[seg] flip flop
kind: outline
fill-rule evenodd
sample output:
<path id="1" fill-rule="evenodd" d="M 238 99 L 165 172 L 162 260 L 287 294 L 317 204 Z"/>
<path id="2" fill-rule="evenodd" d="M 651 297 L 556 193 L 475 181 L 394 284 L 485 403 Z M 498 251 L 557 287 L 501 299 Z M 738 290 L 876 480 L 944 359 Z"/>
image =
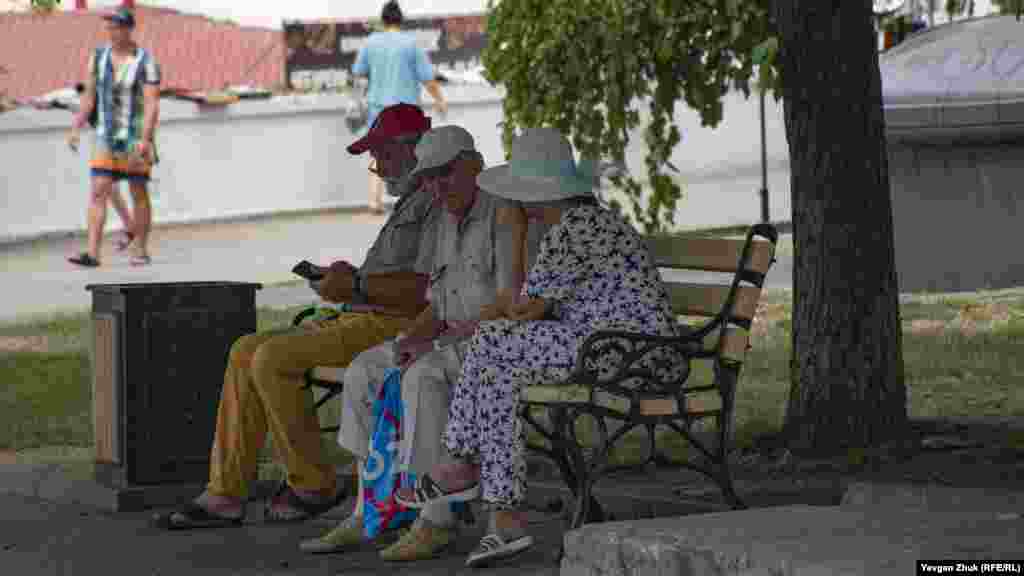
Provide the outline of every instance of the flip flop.
<path id="1" fill-rule="evenodd" d="M 244 516 L 233 517 L 223 516 L 212 513 L 203 507 L 193 502 L 189 503 L 179 510 L 154 515 L 153 522 L 157 527 L 167 530 L 185 530 L 207 528 L 217 528 L 243 526 Z"/>
<path id="2" fill-rule="evenodd" d="M 478 567 L 500 559 L 505 559 L 520 554 L 533 546 L 534 541 L 531 536 L 526 535 L 507 542 L 498 534 L 488 534 L 483 537 L 477 547 L 468 557 L 466 563 L 466 567 Z"/>
<path id="3" fill-rule="evenodd" d="M 148 265 L 152 262 L 150 256 L 146 255 L 135 255 L 130 258 L 130 265 L 135 266 L 141 266 Z"/>
<path id="4" fill-rule="evenodd" d="M 428 474 L 423 474 L 417 479 L 411 499 L 405 499 L 400 491 L 395 493 L 395 500 L 408 508 L 419 509 L 429 504 L 437 504 L 449 502 L 466 502 L 476 500 L 480 494 L 480 485 L 476 483 L 465 489 L 448 492 L 444 491 Z"/>
<path id="5" fill-rule="evenodd" d="M 303 522 L 321 515 L 342 503 L 346 496 L 346 490 L 338 488 L 335 497 L 312 502 L 303 499 L 286 483 L 282 483 L 274 495 L 265 501 L 264 510 L 264 522 L 276 524 Z M 275 503 L 282 504 L 299 513 L 293 516 L 281 516 L 273 511 Z"/>
<path id="6" fill-rule="evenodd" d="M 73 257 L 69 257 L 68 261 L 79 266 L 92 268 L 97 267 L 101 264 L 99 261 L 91 256 L 87 253 L 81 253 L 78 255 Z"/>

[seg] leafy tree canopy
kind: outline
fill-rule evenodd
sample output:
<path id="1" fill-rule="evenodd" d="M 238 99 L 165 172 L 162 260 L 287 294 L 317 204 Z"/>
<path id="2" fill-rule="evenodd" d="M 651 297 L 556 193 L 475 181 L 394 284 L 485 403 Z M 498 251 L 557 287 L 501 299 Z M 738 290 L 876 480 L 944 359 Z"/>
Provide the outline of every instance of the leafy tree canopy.
<path id="1" fill-rule="evenodd" d="M 612 177 L 612 183 L 625 192 L 634 218 L 648 233 L 662 232 L 671 223 L 682 190 L 668 172 L 670 154 L 683 137 L 672 116 L 679 100 L 699 112 L 703 126 L 716 126 L 722 120 L 724 94 L 736 89 L 747 95 L 760 85 L 779 96 L 778 77 L 773 67 L 778 44 L 772 33 L 768 0 L 515 0 L 496 3 L 489 0 L 488 42 L 483 58 L 488 80 L 505 87 L 503 139 L 507 150 L 515 133 L 522 127 L 552 126 L 570 135 L 579 153 L 624 164 L 629 131 L 640 126 L 642 107 L 651 112 L 642 133 L 648 151 L 645 160 L 647 193 L 634 174 Z"/>
<path id="2" fill-rule="evenodd" d="M 31 0 L 31 7 L 39 11 L 48 12 L 54 10 L 61 5 L 61 0 Z"/>

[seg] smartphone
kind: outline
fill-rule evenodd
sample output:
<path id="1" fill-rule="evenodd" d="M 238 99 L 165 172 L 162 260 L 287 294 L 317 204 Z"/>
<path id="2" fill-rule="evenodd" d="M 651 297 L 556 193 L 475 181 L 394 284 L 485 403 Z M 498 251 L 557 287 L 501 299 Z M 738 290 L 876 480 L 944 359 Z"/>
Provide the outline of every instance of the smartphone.
<path id="1" fill-rule="evenodd" d="M 305 260 L 303 260 L 292 268 L 291 272 L 305 279 L 315 281 L 321 280 L 325 274 L 319 267 Z"/>

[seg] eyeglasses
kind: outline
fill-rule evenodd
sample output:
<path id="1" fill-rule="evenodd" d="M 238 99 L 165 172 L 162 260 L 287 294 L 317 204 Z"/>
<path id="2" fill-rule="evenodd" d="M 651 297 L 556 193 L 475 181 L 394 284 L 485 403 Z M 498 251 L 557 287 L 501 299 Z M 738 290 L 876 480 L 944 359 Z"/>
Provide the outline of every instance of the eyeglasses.
<path id="1" fill-rule="evenodd" d="M 449 178 L 453 173 L 455 169 L 455 162 L 450 162 L 444 165 L 428 169 L 420 172 L 417 176 L 422 180 L 440 180 Z"/>

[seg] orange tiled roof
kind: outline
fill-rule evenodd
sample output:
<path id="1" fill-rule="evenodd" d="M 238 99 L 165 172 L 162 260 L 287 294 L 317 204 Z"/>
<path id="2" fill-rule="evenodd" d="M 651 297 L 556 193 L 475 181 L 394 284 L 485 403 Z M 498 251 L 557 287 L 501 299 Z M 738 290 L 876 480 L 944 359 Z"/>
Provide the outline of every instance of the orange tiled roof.
<path id="1" fill-rule="evenodd" d="M 163 87 L 202 91 L 223 89 L 226 85 L 247 84 L 268 88 L 280 86 L 284 81 L 285 48 L 282 33 L 277 30 L 219 23 L 200 15 L 185 14 L 171 9 L 137 6 L 136 11 L 137 27 L 134 35 L 137 42 L 156 56 L 163 73 Z M 0 13 L 0 66 L 7 74 L 0 74 L 0 92 L 17 99 L 33 98 L 54 90 L 69 87 L 82 80 L 90 51 L 107 42 L 100 11 L 59 11 L 51 14 L 15 13 Z"/>

